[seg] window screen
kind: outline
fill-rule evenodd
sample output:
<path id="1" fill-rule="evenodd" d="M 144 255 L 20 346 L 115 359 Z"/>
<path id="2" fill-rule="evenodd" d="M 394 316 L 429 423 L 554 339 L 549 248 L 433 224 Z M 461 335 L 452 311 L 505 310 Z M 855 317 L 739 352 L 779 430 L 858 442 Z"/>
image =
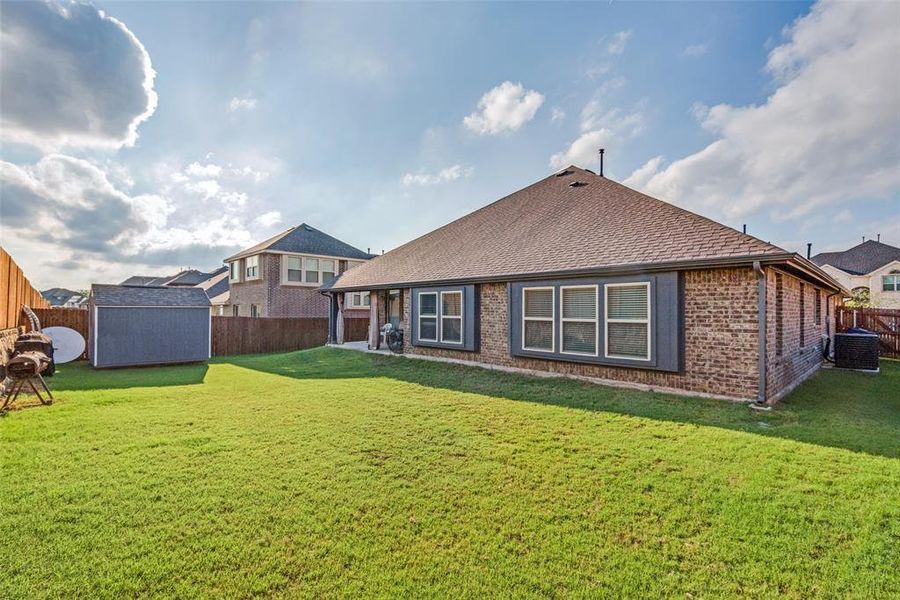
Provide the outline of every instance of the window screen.
<path id="1" fill-rule="evenodd" d="M 606 285 L 606 355 L 610 357 L 632 358 L 646 360 L 650 359 L 649 344 L 649 284 L 638 284 Z"/>
<path id="2" fill-rule="evenodd" d="M 300 257 L 289 257 L 287 259 L 287 280 L 290 282 L 302 282 L 302 265 Z"/>
<path id="3" fill-rule="evenodd" d="M 306 266 L 306 283 L 319 283 L 319 260 L 312 258 L 305 258 Z"/>
<path id="4" fill-rule="evenodd" d="M 335 279 L 335 262 L 332 260 L 321 260 L 322 282 L 325 283 L 329 283 Z"/>
<path id="5" fill-rule="evenodd" d="M 596 355 L 597 347 L 597 286 L 587 286 L 583 287 L 561 287 L 562 311 L 561 319 L 562 325 L 562 352 L 569 353 Z"/>
<path id="6" fill-rule="evenodd" d="M 428 341 L 437 341 L 437 293 L 419 293 L 419 332 L 418 339 Z"/>
<path id="7" fill-rule="evenodd" d="M 456 291 L 451 292 L 441 292 L 441 342 L 462 343 L 462 292 Z"/>
<path id="8" fill-rule="evenodd" d="M 554 288 L 523 288 L 523 349 L 553 352 L 554 348 Z"/>
<path id="9" fill-rule="evenodd" d="M 257 278 L 258 274 L 258 256 L 251 256 L 246 259 L 246 265 L 245 269 L 246 273 L 246 277 L 249 279 L 253 279 Z"/>

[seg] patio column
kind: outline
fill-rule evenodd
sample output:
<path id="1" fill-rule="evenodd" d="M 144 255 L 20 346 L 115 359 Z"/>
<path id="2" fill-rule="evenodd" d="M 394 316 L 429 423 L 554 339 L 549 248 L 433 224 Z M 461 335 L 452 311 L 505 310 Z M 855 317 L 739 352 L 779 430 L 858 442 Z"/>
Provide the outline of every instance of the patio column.
<path id="1" fill-rule="evenodd" d="M 335 326 L 335 343 L 340 345 L 344 343 L 344 319 L 343 315 L 344 293 L 336 293 L 336 299 L 338 308 Z"/>
<path id="2" fill-rule="evenodd" d="M 370 294 L 370 316 L 368 349 L 373 350 L 378 349 L 379 345 L 380 337 L 378 313 L 378 295 L 377 291 L 372 291 Z"/>

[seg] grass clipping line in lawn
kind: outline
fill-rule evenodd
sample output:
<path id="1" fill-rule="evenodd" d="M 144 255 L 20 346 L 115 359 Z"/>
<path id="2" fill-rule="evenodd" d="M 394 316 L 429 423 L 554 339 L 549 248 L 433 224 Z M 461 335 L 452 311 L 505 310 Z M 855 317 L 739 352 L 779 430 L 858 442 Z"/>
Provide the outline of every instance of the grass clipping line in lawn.
<path id="1" fill-rule="evenodd" d="M 217 360 L 211 364 L 95 372 L 83 365 L 64 365 L 53 382 L 58 401 L 53 406 L 15 411 L 0 420 L 0 549 L 4 558 L 0 597 L 246 597 L 250 596 L 655 597 L 817 597 L 896 598 L 900 592 L 900 442 L 900 365 L 886 363 L 879 377 L 832 371 L 819 373 L 770 414 L 760 415 L 733 403 L 677 397 L 329 349 Z"/>

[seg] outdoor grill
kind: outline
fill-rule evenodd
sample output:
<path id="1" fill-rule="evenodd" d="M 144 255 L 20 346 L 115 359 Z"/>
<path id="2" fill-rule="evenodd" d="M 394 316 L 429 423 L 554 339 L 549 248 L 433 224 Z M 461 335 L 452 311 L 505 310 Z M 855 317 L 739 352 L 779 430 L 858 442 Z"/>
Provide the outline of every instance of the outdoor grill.
<path id="1" fill-rule="evenodd" d="M 14 343 L 13 353 L 4 367 L 5 379 L 9 380 L 8 390 L 0 407 L 0 411 L 5 410 L 9 404 L 15 401 L 24 387 L 29 387 L 42 404 L 51 404 L 53 398 L 43 376 L 52 376 L 55 371 L 54 350 L 51 338 L 40 331 L 40 324 L 33 312 L 26 305 L 24 309 L 34 330 L 19 335 Z M 46 393 L 47 397 L 42 396 L 39 386 Z"/>

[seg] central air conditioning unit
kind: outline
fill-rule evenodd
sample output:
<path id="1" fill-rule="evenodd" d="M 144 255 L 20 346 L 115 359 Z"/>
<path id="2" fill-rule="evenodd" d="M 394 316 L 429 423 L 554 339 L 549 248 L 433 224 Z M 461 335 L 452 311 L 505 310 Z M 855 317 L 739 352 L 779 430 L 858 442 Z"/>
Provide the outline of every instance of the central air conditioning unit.
<path id="1" fill-rule="evenodd" d="M 841 368 L 879 372 L 879 339 L 877 334 L 863 329 L 855 328 L 843 333 L 835 334 L 834 362 L 836 367 Z"/>

